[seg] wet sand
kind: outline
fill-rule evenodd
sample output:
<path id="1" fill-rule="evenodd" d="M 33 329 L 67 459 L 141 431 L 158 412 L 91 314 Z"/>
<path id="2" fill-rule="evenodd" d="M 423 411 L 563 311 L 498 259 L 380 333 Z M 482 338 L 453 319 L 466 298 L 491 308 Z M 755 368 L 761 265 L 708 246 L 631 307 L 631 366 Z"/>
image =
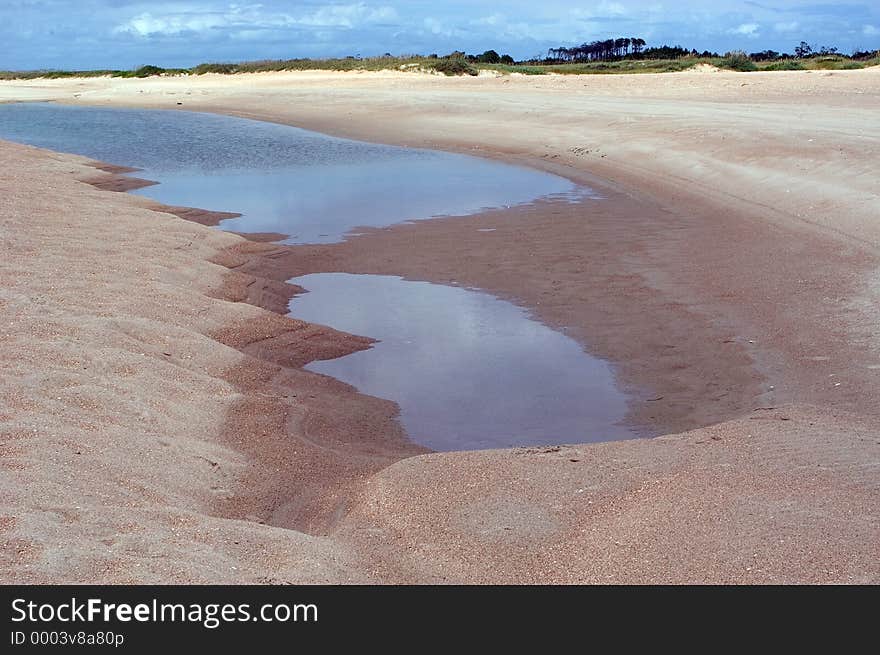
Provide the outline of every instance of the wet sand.
<path id="1" fill-rule="evenodd" d="M 4 237 L 14 255 L 3 265 L 4 290 L 17 326 L 6 334 L 17 372 L 4 380 L 5 422 L 4 580 L 196 581 L 797 582 L 877 582 L 879 435 L 875 400 L 880 364 L 876 344 L 877 184 L 870 172 L 879 134 L 868 109 L 880 93 L 876 70 L 848 74 L 678 75 L 594 78 L 448 80 L 418 76 L 287 75 L 195 80 L 48 82 L 34 92 L 80 102 L 177 106 L 250 115 L 362 138 L 478 152 L 549 168 L 600 189 L 608 201 L 579 206 L 548 202 L 508 211 L 371 230 L 342 244 L 289 248 L 221 233 L 150 210 L 149 200 L 93 189 L 94 171 L 77 158 L 2 145 L 11 180 L 4 180 Z M 367 272 L 475 286 L 518 303 L 616 365 L 621 383 L 640 392 L 630 421 L 670 435 L 659 439 L 560 448 L 423 455 L 400 434 L 393 405 L 300 369 L 305 362 L 365 347 L 369 341 L 282 317 L 292 290 L 284 279 L 323 271 Z M 108 362 L 99 379 L 75 357 L 52 358 L 73 344 L 85 355 Z M 182 365 L 167 343 L 170 325 L 189 356 Z M 811 106 L 795 125 L 782 120 L 804 104 Z M 63 327 L 40 331 L 47 309 Z M 23 95 L 20 85 L 2 85 L 0 97 Z M 568 114 L 580 105 L 592 109 L 590 121 Z M 135 412 L 119 400 L 136 392 Z M 126 480 L 95 488 L 92 480 Z"/>

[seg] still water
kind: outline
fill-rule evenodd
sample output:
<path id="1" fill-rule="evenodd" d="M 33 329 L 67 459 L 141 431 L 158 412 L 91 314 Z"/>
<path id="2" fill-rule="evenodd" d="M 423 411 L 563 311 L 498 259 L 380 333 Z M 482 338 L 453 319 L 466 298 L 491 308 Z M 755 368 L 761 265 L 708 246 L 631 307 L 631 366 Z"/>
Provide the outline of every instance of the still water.
<path id="1" fill-rule="evenodd" d="M 332 243 L 359 226 L 382 227 L 401 222 L 450 215 L 463 215 L 550 198 L 574 201 L 595 197 L 590 190 L 552 174 L 461 155 L 372 144 L 335 138 L 287 126 L 237 118 L 189 112 L 72 107 L 33 103 L 0 105 L 0 138 L 142 169 L 137 175 L 160 183 L 136 192 L 167 204 L 241 213 L 242 217 L 223 221 L 221 228 L 245 232 L 274 232 L 289 235 L 289 243 Z M 597 441 L 637 436 L 621 424 L 627 410 L 627 397 L 616 388 L 609 364 L 586 354 L 574 340 L 535 321 L 523 309 L 479 291 L 372 275 L 318 274 L 292 280 L 310 291 L 291 300 L 291 315 L 380 340 L 371 349 L 333 360 L 313 363 L 308 368 L 344 380 L 364 392 L 398 402 L 402 423 L 412 439 L 436 450 L 468 449 Z"/>
<path id="2" fill-rule="evenodd" d="M 289 235 L 287 243 L 328 243 L 341 241 L 346 233 L 359 226 L 382 227 L 409 220 L 476 213 L 482 210 L 521 204 L 548 197 L 577 200 L 593 196 L 590 190 L 559 176 L 478 158 L 428 150 L 387 146 L 336 138 L 288 126 L 232 117 L 182 111 L 78 107 L 39 103 L 0 105 L 0 138 L 85 156 L 105 162 L 144 169 L 135 175 L 161 183 L 134 192 L 171 205 L 240 213 L 241 217 L 222 221 L 220 228 L 243 232 L 271 232 Z"/>
<path id="3" fill-rule="evenodd" d="M 627 411 L 627 397 L 615 387 L 613 372 L 607 363 L 586 353 L 576 341 L 532 319 L 524 309 L 480 291 L 407 280 L 391 276 L 328 273 L 307 275 L 289 280 L 309 291 L 290 301 L 290 316 L 379 340 L 372 348 L 333 360 L 314 362 L 306 368 L 347 382 L 365 393 L 395 401 L 401 407 L 401 420 L 411 439 L 438 451 L 598 441 L 637 437 L 621 423 Z"/>

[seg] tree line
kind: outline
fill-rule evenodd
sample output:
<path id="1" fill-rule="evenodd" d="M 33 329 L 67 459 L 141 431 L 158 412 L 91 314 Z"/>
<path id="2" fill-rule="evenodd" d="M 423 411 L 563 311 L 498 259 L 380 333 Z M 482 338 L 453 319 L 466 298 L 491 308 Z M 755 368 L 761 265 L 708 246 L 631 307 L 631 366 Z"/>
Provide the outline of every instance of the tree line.
<path id="1" fill-rule="evenodd" d="M 599 40 L 571 47 L 549 48 L 546 59 L 559 63 L 568 62 L 607 61 L 618 60 L 631 55 L 635 57 L 642 55 L 646 42 L 643 38 L 624 37 L 615 39 Z"/>
<path id="2" fill-rule="evenodd" d="M 536 58 L 533 63 L 559 64 L 565 63 L 607 62 L 629 59 L 675 59 L 687 56 L 711 58 L 721 57 L 719 53 L 666 45 L 647 47 L 646 40 L 635 37 L 622 37 L 595 41 L 575 46 L 550 48 L 544 59 Z M 836 47 L 824 46 L 820 48 L 812 46 L 804 41 L 794 48 L 794 54 L 782 53 L 771 50 L 751 53 L 748 57 L 754 61 L 775 61 L 783 59 L 803 59 L 818 56 L 835 55 L 845 57 Z M 875 56 L 875 51 L 855 51 L 849 57 L 853 59 L 866 59 Z"/>

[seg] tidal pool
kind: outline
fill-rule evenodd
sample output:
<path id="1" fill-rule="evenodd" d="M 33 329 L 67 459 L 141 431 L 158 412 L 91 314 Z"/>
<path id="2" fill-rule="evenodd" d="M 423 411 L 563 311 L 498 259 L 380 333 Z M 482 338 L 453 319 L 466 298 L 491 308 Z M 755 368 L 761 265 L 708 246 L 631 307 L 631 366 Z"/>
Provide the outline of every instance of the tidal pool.
<path id="1" fill-rule="evenodd" d="M 379 340 L 370 349 L 332 360 L 312 362 L 307 369 L 345 381 L 365 393 L 395 401 L 401 408 L 400 420 L 412 440 L 440 451 L 605 441 L 639 436 L 622 424 L 627 411 L 627 396 L 617 389 L 612 369 L 605 361 L 589 356 L 575 340 L 532 319 L 524 309 L 480 291 L 406 280 L 391 276 L 330 273 L 306 275 L 289 281 L 309 291 L 290 301 L 290 316 Z"/>
<path id="2" fill-rule="evenodd" d="M 0 105 L 0 138 L 142 169 L 134 175 L 160 183 L 135 192 L 167 204 L 241 213 L 241 217 L 222 221 L 220 228 L 244 232 L 273 232 L 289 235 L 288 243 L 330 243 L 342 240 L 356 227 L 376 227 L 528 203 L 543 198 L 573 201 L 596 197 L 591 190 L 552 174 L 473 157 L 340 139 L 279 124 L 184 111 L 74 107 L 42 103 Z M 638 436 L 622 425 L 628 398 L 616 388 L 609 364 L 586 354 L 578 343 L 532 319 L 525 310 L 482 292 L 382 276 L 322 274 L 292 280 L 311 291 L 291 301 L 291 315 L 380 340 L 371 349 L 334 360 L 311 363 L 308 368 L 347 381 L 365 393 L 396 401 L 401 408 L 401 421 L 411 438 L 438 451 L 610 440 Z"/>
<path id="3" fill-rule="evenodd" d="M 222 221 L 220 228 L 243 232 L 271 232 L 289 235 L 287 243 L 328 243 L 340 241 L 355 226 L 383 227 L 404 221 L 473 214 L 486 209 L 523 204 L 542 198 L 578 200 L 595 196 L 590 190 L 553 174 L 478 158 L 429 150 L 388 146 L 336 138 L 284 125 L 211 114 L 169 110 L 144 110 L 63 106 L 46 103 L 0 104 L 0 138 L 82 155 L 109 163 L 143 169 L 134 175 L 161 183 L 134 192 L 167 204 L 239 213 L 243 216 Z"/>

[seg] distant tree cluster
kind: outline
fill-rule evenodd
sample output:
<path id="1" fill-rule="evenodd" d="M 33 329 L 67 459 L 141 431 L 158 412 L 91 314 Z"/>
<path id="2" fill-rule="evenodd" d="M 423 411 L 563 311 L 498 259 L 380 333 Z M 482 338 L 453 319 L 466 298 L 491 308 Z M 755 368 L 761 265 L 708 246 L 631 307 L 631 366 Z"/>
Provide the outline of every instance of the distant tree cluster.
<path id="1" fill-rule="evenodd" d="M 591 42 L 572 47 L 549 48 L 547 55 L 547 60 L 560 63 L 571 62 L 606 61 L 618 60 L 631 55 L 637 57 L 643 54 L 643 49 L 647 42 L 640 38 L 625 37 Z"/>
<path id="2" fill-rule="evenodd" d="M 789 60 L 831 56 L 857 60 L 868 60 L 877 57 L 877 51 L 871 50 L 853 52 L 850 56 L 840 53 L 837 48 L 829 46 L 815 47 L 803 40 L 794 49 L 794 54 L 772 50 L 748 53 L 737 51 L 723 55 L 707 50 L 688 49 L 678 45 L 663 45 L 647 47 L 647 41 L 637 37 L 621 37 L 589 42 L 574 46 L 563 46 L 548 49 L 546 56 L 542 55 L 523 61 L 516 61 L 509 55 L 500 55 L 494 50 L 487 50 L 481 55 L 472 55 L 457 51 L 447 55 L 441 59 L 459 59 L 471 64 L 528 64 L 532 65 L 577 64 L 596 62 L 613 62 L 627 60 L 665 60 L 689 57 L 708 59 L 722 59 L 737 70 L 755 70 L 748 62 L 785 62 Z M 438 55 L 434 54 L 429 57 L 435 60 Z"/>
<path id="3" fill-rule="evenodd" d="M 719 53 L 706 50 L 701 53 L 695 49 L 688 50 L 679 46 L 670 46 L 664 45 L 662 46 L 649 48 L 643 51 L 640 58 L 645 59 L 674 59 L 687 56 L 708 58 L 711 57 L 719 57 Z"/>
<path id="4" fill-rule="evenodd" d="M 648 48 L 645 39 L 630 37 L 594 41 L 571 47 L 550 48 L 545 58 L 536 58 L 529 63 L 561 64 L 566 63 L 609 62 L 631 59 L 657 60 L 662 59 L 678 59 L 684 57 L 719 58 L 720 54 L 706 50 L 702 52 L 677 46 L 662 45 Z M 820 48 L 815 48 L 803 40 L 794 50 L 794 55 L 768 50 L 744 55 L 753 62 L 774 61 L 789 59 L 804 59 L 816 56 L 842 56 L 836 47 L 824 46 Z M 876 56 L 875 51 L 853 52 L 852 59 L 869 59 Z"/>
<path id="5" fill-rule="evenodd" d="M 647 48 L 645 39 L 633 37 L 623 37 L 585 43 L 578 46 L 553 48 L 549 49 L 543 63 L 561 64 L 565 63 L 606 62 L 619 61 L 629 59 L 641 60 L 664 59 L 675 59 L 687 56 L 704 57 L 719 57 L 718 53 L 707 51 L 699 52 L 695 49 L 689 50 L 680 46 L 674 46 L 664 45 Z"/>
<path id="6" fill-rule="evenodd" d="M 818 49 L 814 49 L 811 45 L 804 41 L 801 41 L 799 45 L 795 47 L 794 51 L 795 57 L 800 59 L 804 58 L 808 58 L 812 56 L 821 56 L 838 55 L 838 48 L 834 47 L 824 46 Z M 790 57 L 790 55 L 784 54 L 780 57 Z"/>
<path id="7" fill-rule="evenodd" d="M 757 62 L 768 61 L 778 61 L 781 57 L 781 53 L 771 50 L 766 50 L 759 52 L 754 52 L 749 54 L 750 59 Z"/>
<path id="8" fill-rule="evenodd" d="M 815 48 L 805 41 L 801 41 L 794 49 L 793 54 L 771 50 L 750 53 L 749 56 L 752 60 L 757 62 L 786 60 L 791 59 L 807 59 L 815 57 L 837 56 L 846 58 L 847 56 L 839 52 L 838 47 L 824 46 Z M 855 60 L 864 59 L 862 60 L 870 59 L 876 56 L 876 51 L 861 51 L 855 50 L 848 58 Z"/>
<path id="9" fill-rule="evenodd" d="M 490 49 L 479 55 L 463 55 L 467 60 L 473 63 L 502 64 L 513 65 L 515 62 L 514 58 L 508 54 L 501 55 L 494 50 Z"/>

